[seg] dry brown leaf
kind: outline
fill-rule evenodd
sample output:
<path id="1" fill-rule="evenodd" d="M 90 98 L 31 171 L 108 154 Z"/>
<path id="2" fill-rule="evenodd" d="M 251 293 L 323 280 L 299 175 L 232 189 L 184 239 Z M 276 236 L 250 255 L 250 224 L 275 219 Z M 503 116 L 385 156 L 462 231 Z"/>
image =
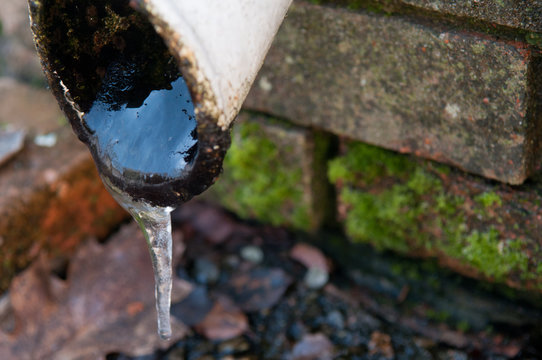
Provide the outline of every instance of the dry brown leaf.
<path id="1" fill-rule="evenodd" d="M 201 323 L 196 326 L 196 330 L 211 340 L 227 340 L 239 336 L 248 330 L 248 318 L 228 297 L 220 297 L 216 302 L 214 306 Z"/>
<path id="2" fill-rule="evenodd" d="M 234 232 L 239 230 L 242 226 L 223 210 L 218 208 L 208 206 L 193 200 L 192 202 L 185 204 L 177 210 L 172 213 L 172 220 L 175 222 L 190 222 L 196 231 L 204 236 L 211 244 L 220 244 L 224 242 L 233 235 Z"/>
<path id="3" fill-rule="evenodd" d="M 269 308 L 276 304 L 281 298 L 288 287 L 294 280 L 280 268 L 274 268 L 258 267 L 245 272 L 240 271 L 233 275 L 229 282 L 227 292 L 235 301 L 240 308 L 245 311 L 257 311 Z"/>
<path id="4" fill-rule="evenodd" d="M 394 359 L 394 351 L 390 335 L 383 333 L 379 331 L 375 331 L 371 334 L 371 338 L 368 345 L 369 353 L 371 355 L 379 354 L 386 358 L 390 359 Z"/>
<path id="5" fill-rule="evenodd" d="M 291 249 L 290 253 L 290 257 L 304 265 L 307 268 L 318 268 L 328 273 L 330 272 L 330 268 L 329 263 L 327 259 L 321 251 L 317 248 L 308 244 L 304 243 L 298 243 Z"/>
<path id="6" fill-rule="evenodd" d="M 118 352 L 134 356 L 150 353 L 158 348 L 166 348 L 183 337 L 188 329 L 173 317 L 172 322 L 173 335 L 170 341 L 161 341 L 156 332 L 156 316 L 154 296 L 154 280 L 150 260 L 145 241 L 138 228 L 133 224 L 125 227 L 104 246 L 92 241 L 85 243 L 71 260 L 67 280 L 63 281 L 53 275 L 44 260 L 36 263 L 14 280 L 10 289 L 11 302 L 16 321 L 16 327 L 13 334 L 0 333 L 0 353 L 5 360 L 104 358 L 107 353 Z"/>

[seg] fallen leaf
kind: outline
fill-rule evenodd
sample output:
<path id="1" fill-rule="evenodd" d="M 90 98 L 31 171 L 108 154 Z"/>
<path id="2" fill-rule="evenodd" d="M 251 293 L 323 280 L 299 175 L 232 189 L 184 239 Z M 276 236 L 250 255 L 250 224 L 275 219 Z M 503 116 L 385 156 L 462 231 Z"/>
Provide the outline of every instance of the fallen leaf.
<path id="1" fill-rule="evenodd" d="M 298 243 L 291 249 L 290 253 L 290 257 L 295 260 L 302 264 L 307 268 L 318 268 L 328 273 L 330 272 L 330 268 L 329 263 L 327 259 L 321 251 L 317 248 L 308 244 L 304 243 Z"/>
<path id="2" fill-rule="evenodd" d="M 394 352 L 393 347 L 391 341 L 391 337 L 387 334 L 383 333 L 379 331 L 374 331 L 371 335 L 370 342 L 369 340 L 368 346 L 369 354 L 372 355 L 379 354 L 389 359 L 394 359 Z"/>
<path id="3" fill-rule="evenodd" d="M 314 334 L 306 334 L 299 342 L 295 344 L 290 357 L 291 360 L 331 360 L 333 357 L 333 345 L 329 339 L 322 333 L 318 333 Z"/>
<path id="4" fill-rule="evenodd" d="M 156 315 L 154 295 L 154 280 L 149 255 L 144 238 L 135 224 L 124 226 L 106 245 L 100 245 L 93 241 L 89 241 L 79 248 L 69 266 L 67 280 L 63 281 L 53 275 L 43 259 L 37 262 L 14 280 L 10 289 L 10 298 L 16 321 L 15 331 L 10 334 L 0 332 L 0 352 L 3 360 L 105 358 L 106 354 L 116 352 L 136 356 L 147 354 L 158 348 L 166 348 L 183 337 L 187 331 L 186 327 L 172 317 L 172 338 L 168 341 L 159 340 L 156 330 Z"/>
<path id="5" fill-rule="evenodd" d="M 197 331 L 206 337 L 211 340 L 227 340 L 238 336 L 244 333 L 248 328 L 248 320 L 246 315 L 227 297 L 219 297 L 214 306 L 202 322 L 195 327 Z"/>
<path id="6" fill-rule="evenodd" d="M 521 351 L 523 347 L 523 344 L 521 344 L 515 341 L 512 342 L 512 343 L 504 345 L 496 346 L 494 348 L 495 353 L 504 355 L 508 358 L 516 358 L 516 357 Z"/>
<path id="7" fill-rule="evenodd" d="M 194 201 L 185 204 L 177 210 L 172 213 L 172 222 L 190 222 L 196 231 L 204 236 L 207 240 L 213 244 L 220 244 L 227 240 L 237 229 L 241 227 L 234 219 L 223 210 L 218 208 L 209 206 L 203 203 Z"/>
<path id="8" fill-rule="evenodd" d="M 238 272 L 232 276 L 229 282 L 227 291 L 232 297 L 237 305 L 244 311 L 257 311 L 269 308 L 278 302 L 288 287 L 292 282 L 292 278 L 279 268 L 265 268 L 259 267 L 254 268 L 247 272 Z"/>

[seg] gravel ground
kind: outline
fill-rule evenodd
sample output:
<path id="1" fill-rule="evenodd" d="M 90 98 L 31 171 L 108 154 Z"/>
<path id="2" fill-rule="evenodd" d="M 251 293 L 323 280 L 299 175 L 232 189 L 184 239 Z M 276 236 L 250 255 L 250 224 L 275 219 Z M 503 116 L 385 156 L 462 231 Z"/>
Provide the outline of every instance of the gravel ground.
<path id="1" fill-rule="evenodd" d="M 399 258 L 392 255 L 376 253 L 368 248 L 348 245 L 341 237 L 323 234 L 309 239 L 306 235 L 291 233 L 283 229 L 243 222 L 222 210 L 198 202 L 189 204 L 174 214 L 175 229 L 183 235 L 186 248 L 176 274 L 195 286 L 195 290 L 181 302 L 173 306 L 172 314 L 192 328 L 188 336 L 168 349 L 141 357 L 132 358 L 119 354 L 110 354 L 108 359 L 191 359 L 440 359 L 539 359 L 539 308 L 520 299 L 511 300 L 501 295 L 502 291 L 440 270 L 431 263 Z M 224 312 L 216 311 L 217 298 L 230 317 L 224 321 Z M 315 244 L 325 245 L 328 257 Z"/>

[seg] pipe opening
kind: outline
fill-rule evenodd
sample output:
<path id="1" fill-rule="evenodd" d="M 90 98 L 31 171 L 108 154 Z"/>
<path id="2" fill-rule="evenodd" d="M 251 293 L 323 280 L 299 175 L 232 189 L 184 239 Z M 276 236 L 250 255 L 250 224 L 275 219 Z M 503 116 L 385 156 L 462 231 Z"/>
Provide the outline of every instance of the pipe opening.
<path id="1" fill-rule="evenodd" d="M 30 0 L 30 6 L 34 36 L 51 87 L 79 138 L 88 146 L 102 176 L 115 187 L 131 194 L 134 199 L 142 198 L 156 205 L 171 206 L 181 203 L 210 186 L 220 171 L 223 155 L 229 143 L 229 135 L 214 128 L 204 114 L 198 114 L 198 121 L 190 92 L 177 61 L 144 13 L 137 11 L 129 0 Z M 212 160 L 200 148 L 217 148 L 215 142 L 220 145 L 220 153 L 213 152 Z M 199 127 L 203 128 L 202 141 L 198 138 Z M 200 127 L 200 118 L 205 125 Z"/>

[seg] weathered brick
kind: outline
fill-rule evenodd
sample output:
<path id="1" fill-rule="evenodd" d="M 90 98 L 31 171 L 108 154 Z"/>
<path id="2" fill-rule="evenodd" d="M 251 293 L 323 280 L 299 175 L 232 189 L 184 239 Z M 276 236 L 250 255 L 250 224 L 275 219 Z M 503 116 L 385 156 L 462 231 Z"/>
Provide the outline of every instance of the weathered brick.
<path id="1" fill-rule="evenodd" d="M 68 126 L 62 126 L 57 122 L 63 118 L 53 97 L 48 91 L 33 89 L 16 83 L 12 81 L 0 80 L 0 124 L 28 130 L 29 136 L 22 152 L 0 168 L 0 291 L 5 289 L 16 272 L 22 269 L 42 250 L 57 257 L 69 254 L 80 241 L 90 236 L 104 237 L 126 217 L 126 213 L 120 208 L 107 192 L 100 181 L 89 153 L 85 146 L 79 142 Z M 57 136 L 57 144 L 49 148 L 38 146 L 32 142 L 34 135 L 53 131 Z"/>
<path id="2" fill-rule="evenodd" d="M 329 142 L 324 135 L 260 115 L 251 115 L 244 112 L 234 127 L 232 135 L 232 145 L 226 156 L 224 164 L 224 172 L 206 196 L 217 200 L 227 208 L 246 218 L 253 218 L 277 225 L 286 225 L 305 230 L 313 230 L 319 227 L 331 212 L 329 188 L 325 172 L 325 163 Z"/>
<path id="3" fill-rule="evenodd" d="M 445 0 L 399 0 L 403 3 L 449 15 L 472 18 L 478 20 L 497 24 L 518 29 L 537 32 L 542 32 L 542 1 L 538 0 L 462 0 L 451 1 Z"/>
<path id="4" fill-rule="evenodd" d="M 542 209 L 539 205 L 542 201 L 542 177 L 538 176 L 527 184 L 515 187 L 487 180 L 444 165 L 357 142 L 343 144 L 343 155 L 329 162 L 329 179 L 337 185 L 339 196 L 339 216 L 344 225 L 346 233 L 353 241 L 369 243 L 382 250 L 391 250 L 420 257 L 435 257 L 443 265 L 468 276 L 504 283 L 512 287 L 540 292 L 542 288 Z"/>
<path id="5" fill-rule="evenodd" d="M 502 42 L 490 37 L 443 28 L 433 28 L 399 17 L 360 13 L 311 5 L 298 4 L 293 6 L 278 35 L 246 103 L 246 107 L 285 117 L 299 124 L 319 127 L 338 134 L 403 152 L 412 153 L 455 165 L 470 172 L 513 184 L 520 184 L 533 170 L 533 159 L 538 156 L 535 140 L 540 127 L 540 117 L 531 106 L 541 95 L 529 86 L 535 81 L 530 66 L 540 63 L 540 54 L 524 44 Z"/>

